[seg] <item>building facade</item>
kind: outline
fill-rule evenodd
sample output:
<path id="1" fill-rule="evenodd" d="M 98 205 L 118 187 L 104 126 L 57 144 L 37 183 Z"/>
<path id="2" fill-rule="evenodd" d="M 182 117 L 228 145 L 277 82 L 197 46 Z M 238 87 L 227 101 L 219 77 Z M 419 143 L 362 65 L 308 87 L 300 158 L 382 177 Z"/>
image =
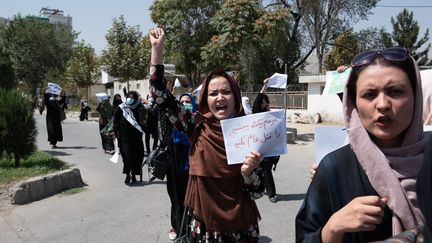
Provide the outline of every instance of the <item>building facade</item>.
<path id="1" fill-rule="evenodd" d="M 48 19 L 49 23 L 56 24 L 61 24 L 67 26 L 72 29 L 72 17 L 64 15 L 64 11 L 57 9 L 42 8 L 39 13 L 40 13 L 40 17 Z"/>

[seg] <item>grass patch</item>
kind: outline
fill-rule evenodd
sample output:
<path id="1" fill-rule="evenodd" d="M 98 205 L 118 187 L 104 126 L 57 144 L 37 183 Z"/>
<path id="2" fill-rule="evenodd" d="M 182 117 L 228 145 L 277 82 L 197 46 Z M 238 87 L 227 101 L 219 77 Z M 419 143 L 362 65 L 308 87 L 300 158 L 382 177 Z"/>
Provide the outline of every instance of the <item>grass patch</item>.
<path id="1" fill-rule="evenodd" d="M 37 151 L 26 159 L 22 160 L 20 167 L 14 167 L 14 161 L 6 159 L 0 159 L 0 184 L 9 184 L 9 183 L 29 178 L 43 175 L 68 168 L 69 165 L 47 153 L 41 151 Z"/>

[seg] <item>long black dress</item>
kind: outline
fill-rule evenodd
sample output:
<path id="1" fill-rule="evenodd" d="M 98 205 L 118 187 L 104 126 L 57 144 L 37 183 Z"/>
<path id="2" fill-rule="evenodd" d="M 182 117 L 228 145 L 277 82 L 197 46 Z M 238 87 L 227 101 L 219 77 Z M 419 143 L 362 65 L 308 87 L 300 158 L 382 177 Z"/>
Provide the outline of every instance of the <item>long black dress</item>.
<path id="1" fill-rule="evenodd" d="M 98 105 L 96 109 L 99 113 L 99 131 L 100 131 L 105 128 L 111 119 L 113 115 L 113 108 L 109 102 L 110 101 L 104 101 Z M 102 143 L 102 146 L 105 152 L 110 152 L 115 150 L 114 145 L 112 137 L 100 132 L 101 139 Z"/>
<path id="2" fill-rule="evenodd" d="M 56 146 L 57 142 L 59 142 L 63 141 L 62 129 L 60 117 L 60 108 L 57 99 L 57 95 L 46 93 L 45 93 L 44 97 L 44 101 L 47 108 L 46 121 L 47 130 L 48 136 L 48 140 L 52 146 Z"/>
<path id="3" fill-rule="evenodd" d="M 280 158 L 280 156 L 272 156 L 270 157 L 265 157 L 261 163 L 260 167 L 262 167 L 264 171 L 264 181 L 266 192 L 268 197 L 275 202 L 276 196 L 276 188 L 274 178 L 272 172 L 272 168 L 277 168 L 275 167 L 278 162 Z M 262 93 L 259 93 L 255 99 L 254 102 L 252 112 L 254 113 L 252 114 L 264 112 L 269 111 L 260 107 L 263 102 L 264 98 L 266 95 Z"/>
<path id="4" fill-rule="evenodd" d="M 123 173 L 127 175 L 131 174 L 134 175 L 139 175 L 141 172 L 141 168 L 144 157 L 144 147 L 142 137 L 143 136 L 142 132 L 129 123 L 123 115 L 123 110 L 119 107 L 115 113 L 114 124 L 113 128 L 119 142 L 119 146 L 120 152 L 122 156 L 124 165 L 123 168 Z M 131 109 L 136 121 L 140 126 L 142 130 L 145 130 L 147 115 L 145 108 L 140 103 L 135 109 Z"/>

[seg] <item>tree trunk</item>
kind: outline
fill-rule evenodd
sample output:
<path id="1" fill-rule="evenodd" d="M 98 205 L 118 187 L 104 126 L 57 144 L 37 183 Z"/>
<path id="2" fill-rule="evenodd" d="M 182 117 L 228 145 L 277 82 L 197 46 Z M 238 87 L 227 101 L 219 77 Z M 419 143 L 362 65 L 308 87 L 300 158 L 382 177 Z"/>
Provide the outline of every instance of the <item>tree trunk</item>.
<path id="1" fill-rule="evenodd" d="M 21 157 L 18 155 L 19 154 L 15 152 L 14 155 L 15 163 L 15 167 L 19 167 L 20 165 L 20 161 Z"/>

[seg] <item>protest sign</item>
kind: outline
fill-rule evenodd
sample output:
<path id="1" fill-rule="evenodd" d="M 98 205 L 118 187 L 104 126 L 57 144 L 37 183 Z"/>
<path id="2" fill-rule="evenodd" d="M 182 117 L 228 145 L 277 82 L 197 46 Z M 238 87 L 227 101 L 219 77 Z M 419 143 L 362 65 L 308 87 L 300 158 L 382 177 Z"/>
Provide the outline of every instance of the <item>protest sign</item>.
<path id="1" fill-rule="evenodd" d="M 323 157 L 329 153 L 349 143 L 348 136 L 345 128 L 338 126 L 324 126 L 320 127 L 316 127 L 314 135 L 315 151 L 315 163 L 319 164 Z"/>
<path id="2" fill-rule="evenodd" d="M 345 85 L 349 77 L 352 68 L 347 68 L 344 72 L 332 71 L 327 71 L 326 74 L 326 81 L 325 86 L 323 91 L 323 95 L 329 95 L 333 94 L 342 93 L 344 90 Z"/>
<path id="3" fill-rule="evenodd" d="M 53 83 L 48 83 L 47 86 L 47 88 L 46 92 L 52 94 L 56 95 L 60 95 L 62 89 L 59 84 Z"/>
<path id="4" fill-rule="evenodd" d="M 96 93 L 95 95 L 98 101 L 101 102 L 106 101 L 104 100 L 109 100 L 109 95 L 104 92 L 100 92 L 102 93 Z"/>
<path id="5" fill-rule="evenodd" d="M 227 156 L 228 164 L 233 164 L 242 163 L 244 160 L 246 155 L 254 151 L 260 152 L 264 157 L 281 155 L 287 153 L 287 145 L 286 128 L 285 115 L 283 110 L 278 110 L 254 114 L 225 120 L 221 120 L 222 129 Z"/>
<path id="6" fill-rule="evenodd" d="M 287 74 L 274 73 L 269 79 L 266 85 L 267 87 L 276 88 L 280 88 L 285 89 L 287 84 Z"/>
<path id="7" fill-rule="evenodd" d="M 181 87 L 181 84 L 178 78 L 176 78 L 174 83 L 174 87 Z"/>

